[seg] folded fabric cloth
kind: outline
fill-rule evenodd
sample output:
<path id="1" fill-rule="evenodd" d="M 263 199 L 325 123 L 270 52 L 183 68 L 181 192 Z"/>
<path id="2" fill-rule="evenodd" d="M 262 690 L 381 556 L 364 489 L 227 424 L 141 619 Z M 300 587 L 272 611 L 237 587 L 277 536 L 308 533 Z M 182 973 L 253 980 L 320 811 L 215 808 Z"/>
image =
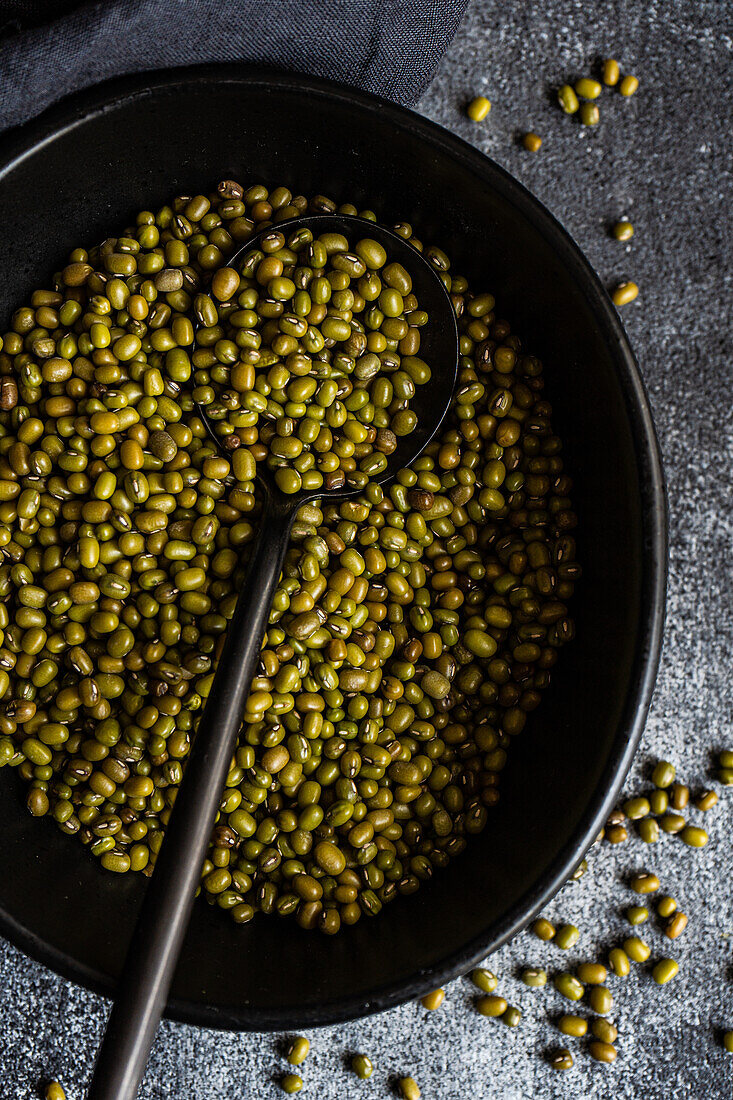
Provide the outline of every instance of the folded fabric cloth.
<path id="1" fill-rule="evenodd" d="M 87 3 L 71 0 L 0 0 L 0 130 L 19 124 L 70 92 L 121 74 L 197 63 L 242 61 L 273 66 L 343 82 L 409 106 L 425 90 L 464 13 L 468 0 L 127 0 Z"/>

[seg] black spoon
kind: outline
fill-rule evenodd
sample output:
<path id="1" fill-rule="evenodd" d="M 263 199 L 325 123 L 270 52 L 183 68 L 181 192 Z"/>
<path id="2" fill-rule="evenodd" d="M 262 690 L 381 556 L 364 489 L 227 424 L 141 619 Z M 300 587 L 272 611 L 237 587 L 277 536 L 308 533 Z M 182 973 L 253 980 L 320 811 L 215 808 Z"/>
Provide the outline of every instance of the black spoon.
<path id="1" fill-rule="evenodd" d="M 275 484 L 272 473 L 261 463 L 257 473 L 265 494 L 259 534 L 252 555 L 248 575 L 226 635 L 226 639 L 157 861 L 135 926 L 88 1094 L 88 1100 L 134 1100 L 167 998 L 190 917 L 201 870 L 242 719 L 295 515 L 302 504 L 323 497 L 341 498 L 361 492 L 353 488 L 303 490 L 287 496 Z M 377 240 L 386 250 L 389 260 L 399 262 L 412 276 L 414 292 L 430 320 L 422 330 L 421 355 L 433 370 L 430 382 L 418 387 L 410 405 L 417 415 L 417 426 L 411 434 L 400 438 L 384 472 L 374 479 L 384 483 L 415 460 L 436 433 L 450 405 L 457 373 L 458 337 L 455 315 L 448 293 L 437 271 L 403 238 L 370 221 L 350 215 L 312 215 L 280 223 L 275 227 L 288 235 L 299 228 L 308 228 L 316 238 L 321 232 L 342 232 L 351 243 L 364 236 Z M 234 268 L 272 226 L 250 238 L 227 262 Z M 196 407 L 211 437 L 221 443 L 203 409 Z"/>

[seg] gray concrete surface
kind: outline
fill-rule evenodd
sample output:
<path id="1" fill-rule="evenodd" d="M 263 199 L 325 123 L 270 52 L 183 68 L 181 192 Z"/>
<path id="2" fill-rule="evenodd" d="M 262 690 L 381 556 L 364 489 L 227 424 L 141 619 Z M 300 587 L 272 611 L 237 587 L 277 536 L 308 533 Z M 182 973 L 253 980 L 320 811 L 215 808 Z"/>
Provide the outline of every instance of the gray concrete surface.
<path id="1" fill-rule="evenodd" d="M 642 294 L 623 314 L 650 392 L 666 465 L 671 505 L 671 568 L 666 639 L 658 688 L 630 787 L 635 789 L 650 759 L 664 754 L 695 786 L 706 780 L 711 749 L 733 744 L 730 657 L 733 650 L 732 513 L 729 469 L 733 460 L 730 237 L 731 159 L 730 153 L 731 3 L 707 1 L 549 0 L 544 5 L 475 0 L 419 110 L 471 141 L 514 173 L 558 215 L 607 282 L 633 276 Z M 433 1015 L 412 1004 L 376 1018 L 311 1034 L 313 1053 L 305 1068 L 307 1095 L 322 1100 L 387 1097 L 394 1074 L 412 1073 L 427 1100 L 563 1100 L 567 1097 L 725 1100 L 733 1094 L 733 1057 L 720 1049 L 719 1028 L 733 1028 L 733 903 L 731 851 L 733 791 L 709 817 L 710 845 L 698 854 L 667 837 L 648 858 L 690 917 L 690 928 L 672 949 L 682 965 L 679 978 L 665 989 L 656 989 L 646 973 L 614 981 L 620 1055 L 613 1067 L 596 1066 L 576 1039 L 576 1065 L 568 1074 L 553 1074 L 541 1057 L 559 1038 L 551 1019 L 564 1007 L 555 992 L 526 990 L 514 976 L 521 964 L 557 964 L 560 952 L 524 934 L 492 959 L 491 966 L 502 974 L 502 991 L 525 1012 L 521 1027 L 512 1031 L 471 1011 L 469 983 L 458 980 L 448 988 L 444 1007 Z M 0 1096 L 15 1100 L 33 1097 L 39 1078 L 59 1073 L 71 1100 L 80 1100 L 105 1017 L 105 1004 L 2 944 L 0 948 Z M 283 1070 L 278 1036 L 234 1036 L 165 1023 L 159 1034 L 141 1100 L 216 1100 L 281 1096 L 273 1078 Z M 555 899 L 549 913 L 576 922 L 584 932 L 574 959 L 588 956 L 623 931 L 622 907 L 632 899 L 622 879 L 643 855 L 639 845 L 593 850 L 589 875 Z M 585 133 L 554 106 L 548 90 L 610 52 L 642 80 L 639 92 L 631 102 L 606 92 L 601 102 L 602 125 Z M 345 1070 L 345 1054 L 356 1049 L 369 1052 L 377 1068 L 370 1082 L 360 1082 Z M 495 104 L 487 122 L 475 127 L 460 112 L 466 99 L 482 91 Z M 623 213 L 631 217 L 638 231 L 628 248 L 609 239 L 605 223 Z M 532 156 L 515 145 L 517 131 L 535 129 L 545 138 L 541 153 Z M 649 926 L 654 953 L 664 953 L 664 938 Z"/>

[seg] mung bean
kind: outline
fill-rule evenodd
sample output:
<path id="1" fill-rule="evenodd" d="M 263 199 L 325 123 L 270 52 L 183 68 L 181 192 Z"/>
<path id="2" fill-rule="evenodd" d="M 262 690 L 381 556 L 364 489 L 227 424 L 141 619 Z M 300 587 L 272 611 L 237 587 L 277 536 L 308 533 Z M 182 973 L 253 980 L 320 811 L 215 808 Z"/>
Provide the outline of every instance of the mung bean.
<path id="1" fill-rule="evenodd" d="M 652 972 L 652 976 L 655 982 L 661 985 L 667 983 L 675 977 L 679 971 L 679 965 L 674 959 L 668 958 L 663 958 L 658 961 L 653 968 Z"/>
<path id="2" fill-rule="evenodd" d="M 296 1066 L 300 1065 L 307 1059 L 310 1049 L 310 1042 L 306 1037 L 298 1036 L 289 1044 L 286 1054 L 286 1059 L 289 1064 Z"/>
<path id="3" fill-rule="evenodd" d="M 565 1048 L 561 1048 L 551 1053 L 549 1057 L 550 1066 L 555 1070 L 562 1071 L 572 1068 L 574 1061 L 573 1057 L 570 1051 Z"/>
<path id="4" fill-rule="evenodd" d="M 421 998 L 421 1003 L 423 1007 L 429 1011 L 433 1011 L 440 1007 L 443 1002 L 445 995 L 444 989 L 440 988 L 426 995 Z"/>
<path id="5" fill-rule="evenodd" d="M 363 1054 L 355 1054 L 351 1060 L 351 1066 L 355 1074 L 361 1079 L 368 1079 L 372 1075 L 374 1067 L 372 1062 L 369 1057 Z"/>
<path id="6" fill-rule="evenodd" d="M 489 113 L 491 108 L 491 103 L 485 96 L 478 96 L 471 100 L 466 109 L 466 113 L 471 121 L 478 122 L 483 121 Z"/>
<path id="7" fill-rule="evenodd" d="M 638 286 L 633 281 L 628 281 L 619 284 L 614 290 L 612 296 L 613 303 L 618 307 L 628 304 L 635 300 L 639 292 Z"/>

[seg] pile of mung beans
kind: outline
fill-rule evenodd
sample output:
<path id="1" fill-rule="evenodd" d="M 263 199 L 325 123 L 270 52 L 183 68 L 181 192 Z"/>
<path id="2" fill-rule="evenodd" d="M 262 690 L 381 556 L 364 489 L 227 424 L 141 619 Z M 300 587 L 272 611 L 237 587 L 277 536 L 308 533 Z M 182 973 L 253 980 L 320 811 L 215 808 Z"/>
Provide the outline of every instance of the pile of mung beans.
<path id="1" fill-rule="evenodd" d="M 597 957 L 577 962 L 573 974 L 567 966 L 548 974 L 548 970 L 537 966 L 525 966 L 517 977 L 525 986 L 535 989 L 550 989 L 577 1006 L 574 1012 L 550 1017 L 563 1037 L 588 1038 L 587 1052 L 595 1061 L 611 1065 L 617 1058 L 618 1027 L 610 1017 L 616 998 L 606 982 L 626 978 L 637 965 L 658 988 L 676 980 L 681 964 L 665 952 L 688 929 L 689 919 L 674 896 L 662 892 L 662 881 L 653 871 L 636 871 L 629 875 L 627 885 L 638 903 L 626 907 L 624 916 L 635 932 L 606 945 L 604 963 Z M 707 814 L 719 801 L 717 792 L 706 786 L 692 798 L 689 786 L 678 779 L 673 763 L 659 759 L 649 773 L 653 788 L 648 794 L 629 797 L 610 816 L 607 824 L 596 839 L 618 844 L 630 839 L 624 822 L 636 821 L 639 840 L 648 845 L 658 842 L 663 832 L 677 833 L 690 848 L 699 850 L 707 846 L 708 834 L 702 827 L 687 824 L 677 811 L 689 806 Z M 521 1020 L 521 1011 L 510 1005 L 500 990 L 500 977 L 484 967 L 471 971 L 470 980 L 479 993 L 473 1004 L 479 1014 L 515 1027 Z M 535 938 L 566 953 L 577 947 L 581 937 L 580 929 L 570 922 L 557 925 L 543 915 L 530 928 Z M 572 1069 L 575 1059 L 569 1048 L 552 1046 L 547 1052 L 547 1061 L 555 1071 Z M 733 754 L 724 749 L 718 755 L 715 777 L 723 786 L 731 785 Z M 725 1051 L 733 1051 L 733 1031 L 721 1031 L 718 1041 Z M 436 1007 L 443 1002 L 442 989 L 423 998 L 424 1007 Z M 588 865 L 584 859 L 567 885 L 581 878 Z M 664 826 L 665 819 L 671 816 L 676 819 L 674 828 Z M 651 814 L 662 815 L 662 831 Z M 662 951 L 652 945 L 662 936 Z M 577 1014 L 587 1006 L 592 1016 Z M 646 925 L 645 937 L 636 932 Z"/>
<path id="2" fill-rule="evenodd" d="M 565 114 L 572 115 L 577 113 L 581 124 L 585 126 L 596 126 L 600 119 L 599 109 L 595 101 L 600 97 L 604 87 L 611 88 L 617 87 L 622 97 L 628 98 L 634 95 L 639 86 L 639 79 L 630 73 L 622 77 L 618 62 L 614 59 L 606 59 L 602 65 L 601 80 L 586 76 L 575 81 L 574 85 L 564 84 L 558 90 L 557 97 L 559 105 Z"/>
<path id="3" fill-rule="evenodd" d="M 692 799 L 689 786 L 676 780 L 676 768 L 670 761 L 659 760 L 651 775 L 652 788 L 643 794 L 628 798 L 610 813 L 601 836 L 611 844 L 619 844 L 629 839 L 631 822 L 635 824 L 637 833 L 641 840 L 648 844 L 656 844 L 664 834 L 676 836 L 691 849 L 706 847 L 709 837 L 703 826 L 690 823 L 683 813 L 693 809 L 705 813 L 718 804 L 718 793 L 712 788 L 701 789 Z M 722 767 L 718 777 L 724 780 Z"/>
<path id="4" fill-rule="evenodd" d="M 341 232 L 321 232 L 316 239 L 306 225 L 288 234 L 273 226 L 245 256 L 237 271 L 229 265 L 216 270 L 208 293 L 198 293 L 193 302 L 198 322 L 194 397 L 227 450 L 237 451 L 232 470 L 238 481 L 252 481 L 257 460 L 266 462 L 282 492 L 365 488 L 371 479 L 384 474 L 399 439 L 415 430 L 418 414 L 409 406 L 417 388 L 431 380 L 430 366 L 415 353 L 420 350 L 421 330 L 430 320 L 413 293 L 411 276 L 400 263 L 389 262 L 384 246 L 370 237 L 359 239 L 351 251 L 349 241 Z M 190 378 L 190 364 L 181 358 L 183 380 Z"/>
<path id="5" fill-rule="evenodd" d="M 511 741 L 539 703 L 561 646 L 574 635 L 567 607 L 578 575 L 569 489 L 538 359 L 524 350 L 487 291 L 473 292 L 440 248 L 424 246 L 406 222 L 394 228 L 428 258 L 450 291 L 460 328 L 460 364 L 454 403 L 438 439 L 385 488 L 368 479 L 359 497 L 304 505 L 298 514 L 202 875 L 203 896 L 243 924 L 257 912 L 294 916 L 300 926 L 333 933 L 416 889 L 485 826 Z M 252 463 L 221 455 L 196 412 L 192 394 L 222 367 L 234 371 L 227 327 L 220 316 L 195 342 L 203 298 L 215 299 L 228 256 L 256 231 L 308 211 L 358 213 L 355 206 L 227 180 L 214 193 L 179 197 L 157 211 L 142 211 L 122 234 L 71 253 L 66 264 L 13 315 L 0 354 L 0 763 L 15 768 L 28 787 L 28 809 L 81 841 L 108 871 L 151 874 L 245 571 L 262 507 Z M 326 351 L 334 347 L 325 320 L 350 322 L 353 336 L 365 328 L 350 302 L 312 303 Z M 401 336 L 385 317 L 367 333 L 367 351 L 384 362 L 400 353 Z M 244 274 L 228 300 L 244 311 L 252 310 L 252 278 Z M 291 280 L 305 291 L 316 276 L 301 264 Z M 254 390 L 269 400 L 272 381 L 261 371 Z M 286 303 L 270 294 L 268 309 L 276 320 Z M 241 431 L 264 431 L 273 421 L 258 407 L 262 421 Z M 355 357 L 362 340 L 340 353 Z"/>

